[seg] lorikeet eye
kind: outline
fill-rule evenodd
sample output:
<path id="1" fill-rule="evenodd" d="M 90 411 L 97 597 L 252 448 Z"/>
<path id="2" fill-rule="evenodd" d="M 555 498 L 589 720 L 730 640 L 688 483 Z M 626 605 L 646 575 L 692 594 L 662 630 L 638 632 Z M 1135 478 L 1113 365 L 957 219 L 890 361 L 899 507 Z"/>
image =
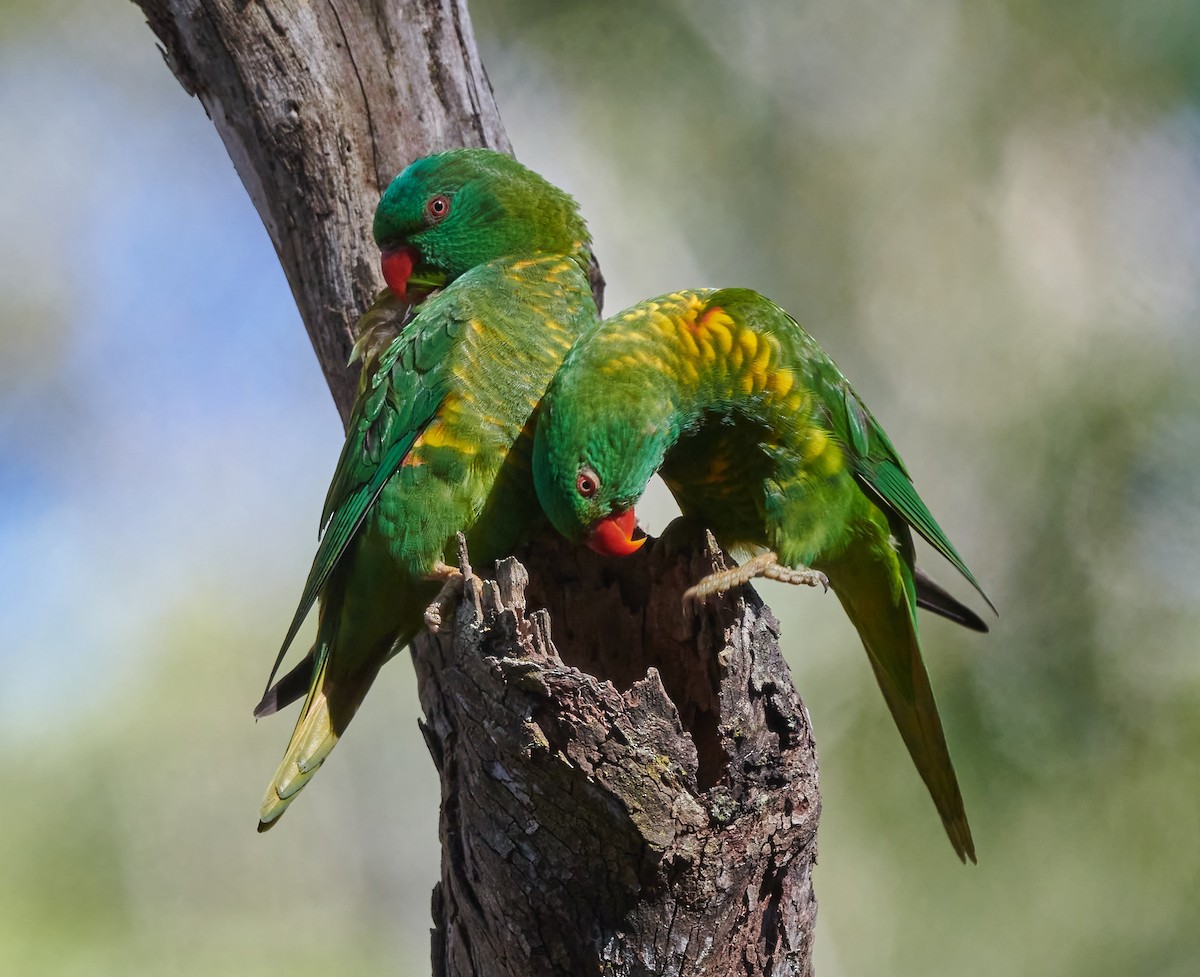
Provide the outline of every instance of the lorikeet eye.
<path id="1" fill-rule="evenodd" d="M 595 472 L 588 467 L 584 467 L 578 474 L 576 482 L 576 488 L 579 495 L 585 498 L 590 498 L 594 496 L 598 489 L 599 485 L 599 479 Z"/>
<path id="2" fill-rule="evenodd" d="M 443 219 L 450 212 L 450 198 L 443 194 L 438 194 L 430 199 L 426 205 L 426 217 L 430 223 L 435 223 Z"/>

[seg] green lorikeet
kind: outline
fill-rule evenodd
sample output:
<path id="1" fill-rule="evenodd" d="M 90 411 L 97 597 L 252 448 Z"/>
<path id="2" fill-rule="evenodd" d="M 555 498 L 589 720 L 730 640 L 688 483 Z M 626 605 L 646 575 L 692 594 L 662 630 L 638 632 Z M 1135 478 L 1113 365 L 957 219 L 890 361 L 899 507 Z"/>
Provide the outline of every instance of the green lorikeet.
<path id="1" fill-rule="evenodd" d="M 504 154 L 471 148 L 418 159 L 393 181 L 381 199 L 373 227 L 389 289 L 362 320 L 356 353 L 364 358 L 360 389 L 322 515 L 323 536 L 271 679 L 314 601 L 320 604 L 317 636 L 308 657 L 266 693 L 255 714 L 263 716 L 305 695 L 298 722 L 261 808 L 259 831 L 273 825 L 342 735 L 383 663 L 420 632 L 425 610 L 452 572 L 456 532 L 465 531 L 472 555 L 483 563 L 505 555 L 531 533 L 541 513 L 531 504 L 531 417 L 555 371 L 580 332 L 599 318 L 588 278 L 590 238 L 573 199 Z"/>
<path id="2" fill-rule="evenodd" d="M 983 595 L 983 591 L 918 496 L 897 451 L 833 362 L 793 319 L 765 297 L 746 289 L 683 291 L 645 302 L 594 326 L 581 337 L 546 393 L 535 437 L 534 480 L 544 510 L 561 533 L 611 555 L 629 554 L 643 542 L 635 537 L 633 507 L 657 470 L 684 512 L 709 528 L 726 549 L 754 555 L 738 569 L 707 578 L 687 594 L 693 599 L 761 576 L 832 587 L 859 633 L 884 696 L 960 859 L 975 858 L 974 845 L 918 642 L 916 607 L 921 604 L 975 630 L 987 630 L 980 618 L 915 568 L 912 529 L 929 541 Z"/>

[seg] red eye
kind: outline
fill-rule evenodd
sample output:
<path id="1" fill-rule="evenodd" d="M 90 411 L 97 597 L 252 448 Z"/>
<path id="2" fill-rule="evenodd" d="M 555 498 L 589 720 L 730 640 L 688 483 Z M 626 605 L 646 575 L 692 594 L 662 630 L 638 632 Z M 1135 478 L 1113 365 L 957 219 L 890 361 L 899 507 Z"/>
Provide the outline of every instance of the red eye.
<path id="1" fill-rule="evenodd" d="M 599 484 L 599 480 L 595 473 L 589 468 L 584 468 L 578 473 L 576 484 L 576 488 L 579 495 L 585 498 L 591 498 L 596 494 Z"/>
<path id="2" fill-rule="evenodd" d="M 443 219 L 450 212 L 450 199 L 446 195 L 440 194 L 430 199 L 426 206 L 426 217 L 431 223 L 435 223 Z"/>

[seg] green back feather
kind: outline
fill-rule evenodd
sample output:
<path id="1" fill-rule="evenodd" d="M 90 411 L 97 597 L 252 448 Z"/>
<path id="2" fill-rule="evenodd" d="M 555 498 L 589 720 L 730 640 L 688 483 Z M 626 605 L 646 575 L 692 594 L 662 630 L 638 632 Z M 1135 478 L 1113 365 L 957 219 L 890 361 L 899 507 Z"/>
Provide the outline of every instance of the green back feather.
<path id="1" fill-rule="evenodd" d="M 360 394 L 353 411 L 349 435 L 345 443 L 327 496 L 322 519 L 324 530 L 298 605 L 266 684 L 269 688 L 286 653 L 306 617 L 389 478 L 399 469 L 413 444 L 436 413 L 450 383 L 449 371 L 436 368 L 446 357 L 462 323 L 449 317 L 422 317 L 393 340 L 380 357 L 377 368 Z"/>

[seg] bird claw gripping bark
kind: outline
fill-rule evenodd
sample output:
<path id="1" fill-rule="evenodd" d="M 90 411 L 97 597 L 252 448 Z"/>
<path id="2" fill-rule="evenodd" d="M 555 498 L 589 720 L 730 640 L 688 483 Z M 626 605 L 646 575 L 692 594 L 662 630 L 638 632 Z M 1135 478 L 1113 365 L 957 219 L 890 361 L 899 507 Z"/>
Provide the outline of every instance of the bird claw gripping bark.
<path id="1" fill-rule="evenodd" d="M 792 568 L 779 564 L 777 553 L 766 551 L 752 558 L 736 568 L 712 573 L 687 590 L 683 596 L 685 607 L 699 604 L 714 593 L 725 592 L 758 577 L 762 577 L 796 585 L 820 586 L 827 592 L 829 588 L 828 579 L 824 573 L 806 567 Z"/>
<path id="2" fill-rule="evenodd" d="M 444 563 L 439 562 L 435 566 L 428 579 L 443 580 L 442 586 L 435 598 L 424 610 L 424 622 L 431 633 L 438 634 L 444 622 L 453 616 L 454 607 L 462 595 L 464 579 L 461 571 Z"/>

